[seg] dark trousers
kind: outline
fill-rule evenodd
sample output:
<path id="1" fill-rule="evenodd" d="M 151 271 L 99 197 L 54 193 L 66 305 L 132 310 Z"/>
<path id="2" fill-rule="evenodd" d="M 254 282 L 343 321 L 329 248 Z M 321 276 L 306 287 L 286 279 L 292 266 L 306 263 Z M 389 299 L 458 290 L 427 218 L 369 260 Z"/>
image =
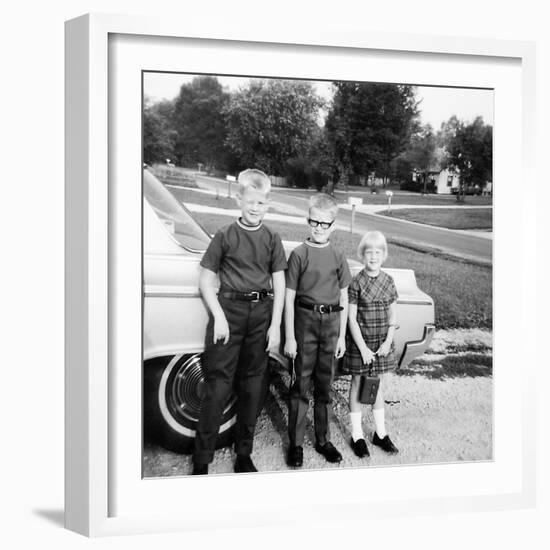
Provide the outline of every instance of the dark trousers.
<path id="1" fill-rule="evenodd" d="M 339 330 L 340 312 L 333 312 L 329 314 L 323 314 L 307 310 L 296 306 L 295 315 L 295 333 L 297 344 L 297 354 L 294 364 L 295 379 L 290 389 L 289 400 L 289 437 L 291 445 L 302 445 L 304 438 L 307 412 L 309 405 L 308 391 L 313 380 L 314 414 L 314 426 L 316 442 L 322 445 L 329 440 L 328 425 L 328 409 L 331 402 L 330 391 L 334 376 L 336 361 L 334 356 Z"/>
<path id="2" fill-rule="evenodd" d="M 224 345 L 221 341 L 213 344 L 213 331 L 214 321 L 211 315 L 207 327 L 203 364 L 205 379 L 204 394 L 195 438 L 194 461 L 203 464 L 212 462 L 216 440 L 224 408 L 233 390 L 237 395 L 237 416 L 235 428 L 235 450 L 237 454 L 250 455 L 252 451 L 254 433 L 257 417 L 259 413 L 263 384 L 268 362 L 267 344 L 266 337 L 271 318 L 272 300 L 267 299 L 259 302 L 248 302 L 218 297 L 229 326 L 230 336 L 228 343 Z"/>

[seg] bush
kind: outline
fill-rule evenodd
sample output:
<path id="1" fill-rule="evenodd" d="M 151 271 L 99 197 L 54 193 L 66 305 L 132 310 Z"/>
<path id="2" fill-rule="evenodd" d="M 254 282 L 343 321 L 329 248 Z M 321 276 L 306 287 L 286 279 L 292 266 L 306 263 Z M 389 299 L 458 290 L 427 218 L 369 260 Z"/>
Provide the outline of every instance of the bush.
<path id="1" fill-rule="evenodd" d="M 403 190 L 422 193 L 424 190 L 424 183 L 419 181 L 407 180 L 409 181 L 402 182 L 399 189 Z M 428 181 L 426 185 L 426 189 L 427 193 L 435 193 L 437 192 L 435 183 Z"/>
<path id="2" fill-rule="evenodd" d="M 318 169 L 305 157 L 296 157 L 287 160 L 284 166 L 284 173 L 289 185 L 305 189 L 313 187 L 319 190 L 328 184 L 328 176 L 324 174 Z"/>

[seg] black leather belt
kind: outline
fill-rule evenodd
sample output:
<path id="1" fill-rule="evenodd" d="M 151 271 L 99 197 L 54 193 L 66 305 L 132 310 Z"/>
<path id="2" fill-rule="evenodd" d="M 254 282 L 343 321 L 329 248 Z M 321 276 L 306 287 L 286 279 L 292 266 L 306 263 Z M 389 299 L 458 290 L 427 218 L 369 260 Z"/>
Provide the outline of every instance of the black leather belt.
<path id="1" fill-rule="evenodd" d="M 266 290 L 261 290 L 259 291 L 244 292 L 234 291 L 220 291 L 219 294 L 225 298 L 236 300 L 256 302 L 273 297 L 273 292 Z"/>
<path id="2" fill-rule="evenodd" d="M 343 307 L 337 304 L 335 305 L 315 304 L 311 304 L 300 301 L 298 301 L 297 304 L 300 307 L 306 309 L 323 314 L 326 313 L 338 312 L 343 310 Z"/>

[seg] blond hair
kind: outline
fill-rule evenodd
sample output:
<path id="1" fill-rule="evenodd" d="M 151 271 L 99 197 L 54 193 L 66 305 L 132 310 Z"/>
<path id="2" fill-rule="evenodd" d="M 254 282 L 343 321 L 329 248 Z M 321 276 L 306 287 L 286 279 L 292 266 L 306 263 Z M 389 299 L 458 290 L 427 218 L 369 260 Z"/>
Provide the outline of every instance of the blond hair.
<path id="1" fill-rule="evenodd" d="M 240 196 L 242 197 L 246 190 L 250 188 L 257 190 L 267 195 L 270 193 L 271 187 L 271 182 L 268 176 L 263 172 L 257 169 L 247 169 L 239 173 L 238 179 Z"/>
<path id="2" fill-rule="evenodd" d="M 379 231 L 367 231 L 363 236 L 358 246 L 357 253 L 359 258 L 363 260 L 365 252 L 367 248 L 372 247 L 377 248 L 383 251 L 383 262 L 387 259 L 388 254 L 388 250 L 387 243 L 385 236 Z"/>
<path id="3" fill-rule="evenodd" d="M 328 212 L 335 218 L 338 210 L 338 204 L 336 200 L 330 195 L 323 193 L 317 193 L 310 198 L 309 203 L 309 212 L 313 208 Z"/>

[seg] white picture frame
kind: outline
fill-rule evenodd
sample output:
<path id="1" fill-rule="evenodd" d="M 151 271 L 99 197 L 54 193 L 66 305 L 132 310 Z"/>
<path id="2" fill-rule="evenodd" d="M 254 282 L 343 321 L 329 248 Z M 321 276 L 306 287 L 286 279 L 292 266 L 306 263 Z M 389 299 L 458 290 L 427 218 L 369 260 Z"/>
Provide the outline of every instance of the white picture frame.
<path id="1" fill-rule="evenodd" d="M 299 517 L 318 522 L 339 518 L 386 517 L 425 513 L 511 509 L 535 505 L 535 430 L 527 420 L 535 411 L 535 361 L 532 349 L 522 349 L 522 378 L 506 353 L 506 343 L 520 330 L 528 330 L 534 302 L 523 271 L 515 274 L 518 299 L 503 307 L 509 277 L 505 272 L 506 248 L 520 249 L 523 266 L 534 259 L 534 243 L 527 238 L 531 222 L 527 217 L 527 198 L 518 207 L 500 190 L 531 177 L 533 168 L 535 51 L 533 43 L 316 29 L 234 28 L 130 16 L 88 15 L 66 22 L 66 511 L 66 528 L 90 536 L 174 531 L 293 522 L 297 512 L 288 502 L 289 491 L 308 491 L 310 506 Z M 377 79 L 444 85 L 483 85 L 495 88 L 495 221 L 494 270 L 500 272 L 495 281 L 495 327 L 494 360 L 499 373 L 495 384 L 494 459 L 491 463 L 424 466 L 286 474 L 145 480 L 138 475 L 136 445 L 141 445 L 140 379 L 124 376 L 132 366 L 140 373 L 141 347 L 134 337 L 141 330 L 140 239 L 127 246 L 128 236 L 141 222 L 141 194 L 122 181 L 121 172 L 138 186 L 140 169 L 140 111 L 134 108 L 141 103 L 141 70 L 175 70 L 194 72 L 330 78 L 340 66 L 337 76 L 361 79 L 363 63 L 381 56 L 385 59 Z M 326 487 L 340 486 L 369 486 L 370 491 L 339 491 L 330 495 L 335 506 L 326 507 Z M 519 209 L 519 229 L 506 224 L 507 214 Z M 218 499 L 216 495 L 237 493 L 235 499 Z M 127 85 L 124 105 L 116 102 Z M 510 318 L 518 319 L 519 328 L 505 322 Z M 244 512 L 238 520 L 231 512 L 237 508 Z M 430 67 L 439 67 L 438 74 L 430 76 Z M 315 64 L 322 52 L 327 62 Z M 508 449 L 509 437 L 519 443 Z M 178 48 L 188 48 L 182 57 Z"/>

